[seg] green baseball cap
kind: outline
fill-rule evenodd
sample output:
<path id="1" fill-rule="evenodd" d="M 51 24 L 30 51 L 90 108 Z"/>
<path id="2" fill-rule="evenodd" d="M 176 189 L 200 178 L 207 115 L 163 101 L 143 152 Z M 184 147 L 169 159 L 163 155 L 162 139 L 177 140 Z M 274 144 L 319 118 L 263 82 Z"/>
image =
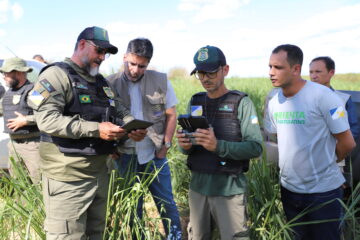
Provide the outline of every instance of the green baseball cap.
<path id="1" fill-rule="evenodd" d="M 23 59 L 16 57 L 12 57 L 14 58 L 9 58 L 4 60 L 3 65 L 0 69 L 0 72 L 3 73 L 8 73 L 13 71 L 24 72 L 30 72 L 33 70 L 32 68 L 27 66 L 25 61 Z"/>
<path id="2" fill-rule="evenodd" d="M 110 44 L 107 30 L 104 29 L 96 26 L 92 26 L 94 27 L 89 27 L 83 30 L 78 37 L 77 41 L 79 41 L 82 39 L 93 41 L 95 45 L 104 49 L 108 52 L 112 54 L 116 54 L 118 52 L 118 48 L 111 44 Z"/>
<path id="3" fill-rule="evenodd" d="M 225 66 L 226 64 L 226 60 L 225 56 L 222 51 L 218 48 L 214 46 L 211 46 L 207 45 L 207 46 L 200 48 L 196 53 L 193 60 L 194 60 L 194 64 L 196 65 L 195 69 L 192 71 L 190 75 L 191 75 L 198 71 L 210 72 L 214 72 L 218 70 L 220 66 Z"/>

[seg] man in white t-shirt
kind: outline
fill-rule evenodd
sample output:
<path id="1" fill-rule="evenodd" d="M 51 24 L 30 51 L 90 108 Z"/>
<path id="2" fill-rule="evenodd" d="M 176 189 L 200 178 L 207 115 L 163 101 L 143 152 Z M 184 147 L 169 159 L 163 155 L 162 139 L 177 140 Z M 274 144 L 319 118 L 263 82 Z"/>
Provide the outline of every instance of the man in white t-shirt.
<path id="1" fill-rule="evenodd" d="M 152 57 L 153 51 L 152 43 L 148 39 L 142 38 L 138 38 L 130 41 L 126 52 L 124 56 L 124 72 L 115 74 L 108 77 L 108 80 L 119 95 L 125 106 L 129 108 L 136 119 L 146 120 L 155 123 L 148 130 L 147 136 L 140 142 L 135 142 L 129 139 L 120 150 L 121 154 L 120 158 L 115 161 L 117 167 L 122 176 L 126 175 L 130 172 L 139 174 L 140 175 L 145 172 L 154 172 L 161 169 L 157 176 L 150 185 L 149 188 L 162 219 L 168 239 L 174 240 L 181 239 L 181 227 L 178 210 L 172 192 L 171 177 L 166 155 L 171 145 L 176 126 L 176 109 L 177 99 L 173 88 L 170 82 L 167 78 L 166 74 L 151 70 L 147 70 L 148 65 Z M 139 218 L 142 216 L 142 199 L 140 199 L 138 211 Z"/>
<path id="2" fill-rule="evenodd" d="M 269 63 L 270 69 L 269 73 L 272 86 L 282 88 L 269 102 L 268 111 L 270 122 L 267 131 L 278 135 L 279 161 L 281 185 L 281 198 L 286 216 L 290 220 L 302 213 L 308 212 L 294 222 L 304 222 L 334 219 L 338 220 L 315 224 L 298 225 L 293 228 L 296 239 L 317 240 L 321 239 L 332 240 L 340 240 L 340 219 L 342 215 L 342 208 L 340 202 L 336 199 L 341 199 L 343 194 L 341 186 L 345 181 L 335 161 L 343 159 L 354 148 L 355 143 L 350 131 L 345 108 L 343 101 L 327 87 L 301 79 L 301 69 L 303 58 L 303 53 L 299 47 L 287 44 L 276 47 L 272 52 Z M 324 206 L 319 205 L 334 200 Z"/>

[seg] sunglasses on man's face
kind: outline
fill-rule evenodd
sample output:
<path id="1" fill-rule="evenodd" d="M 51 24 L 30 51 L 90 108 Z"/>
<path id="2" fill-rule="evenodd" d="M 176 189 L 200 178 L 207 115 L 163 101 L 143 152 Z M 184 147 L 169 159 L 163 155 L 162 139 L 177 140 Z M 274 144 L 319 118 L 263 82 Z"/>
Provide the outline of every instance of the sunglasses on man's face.
<path id="1" fill-rule="evenodd" d="M 85 41 L 94 47 L 97 54 L 101 55 L 105 55 L 106 58 L 110 56 L 109 55 L 111 54 L 107 53 L 107 50 L 96 45 L 92 42 L 88 40 Z"/>

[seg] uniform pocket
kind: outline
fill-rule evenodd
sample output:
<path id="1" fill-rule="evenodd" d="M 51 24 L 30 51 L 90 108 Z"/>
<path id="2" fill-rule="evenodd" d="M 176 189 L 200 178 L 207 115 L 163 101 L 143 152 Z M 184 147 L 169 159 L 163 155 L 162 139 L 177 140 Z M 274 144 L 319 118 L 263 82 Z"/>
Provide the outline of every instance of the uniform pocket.
<path id="1" fill-rule="evenodd" d="M 46 219 L 44 223 L 44 228 L 46 232 L 60 234 L 67 234 L 68 232 L 68 225 L 66 220 L 47 219 Z"/>
<path id="2" fill-rule="evenodd" d="M 165 110 L 166 98 L 165 94 L 160 94 L 156 92 L 154 95 L 150 96 L 151 95 L 146 95 L 146 97 L 151 106 L 151 113 L 153 120 L 155 120 L 161 118 L 164 114 Z"/>

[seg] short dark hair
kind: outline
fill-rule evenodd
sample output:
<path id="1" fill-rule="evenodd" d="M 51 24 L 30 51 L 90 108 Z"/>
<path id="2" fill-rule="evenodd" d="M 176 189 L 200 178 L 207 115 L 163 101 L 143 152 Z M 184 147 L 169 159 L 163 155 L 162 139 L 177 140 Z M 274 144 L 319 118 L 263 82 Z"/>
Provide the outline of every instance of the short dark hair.
<path id="1" fill-rule="evenodd" d="M 333 70 L 335 70 L 335 64 L 334 60 L 327 56 L 319 56 L 321 57 L 317 57 L 312 60 L 310 64 L 313 62 L 318 61 L 322 61 L 324 62 L 326 67 L 328 71 Z"/>
<path id="2" fill-rule="evenodd" d="M 128 45 L 126 53 L 129 53 L 134 54 L 138 56 L 147 58 L 150 61 L 153 55 L 153 46 L 150 40 L 145 38 L 137 38 L 132 40 L 131 40 Z"/>
<path id="3" fill-rule="evenodd" d="M 292 66 L 296 64 L 300 64 L 302 67 L 303 59 L 303 53 L 301 49 L 298 46 L 289 44 L 284 44 L 276 47 L 272 52 L 274 54 L 278 53 L 281 51 L 285 51 L 287 54 L 287 62 Z"/>
<path id="4" fill-rule="evenodd" d="M 38 58 L 42 59 L 43 60 L 44 60 L 43 56 L 39 54 L 35 54 L 33 57 L 33 59 Z"/>

